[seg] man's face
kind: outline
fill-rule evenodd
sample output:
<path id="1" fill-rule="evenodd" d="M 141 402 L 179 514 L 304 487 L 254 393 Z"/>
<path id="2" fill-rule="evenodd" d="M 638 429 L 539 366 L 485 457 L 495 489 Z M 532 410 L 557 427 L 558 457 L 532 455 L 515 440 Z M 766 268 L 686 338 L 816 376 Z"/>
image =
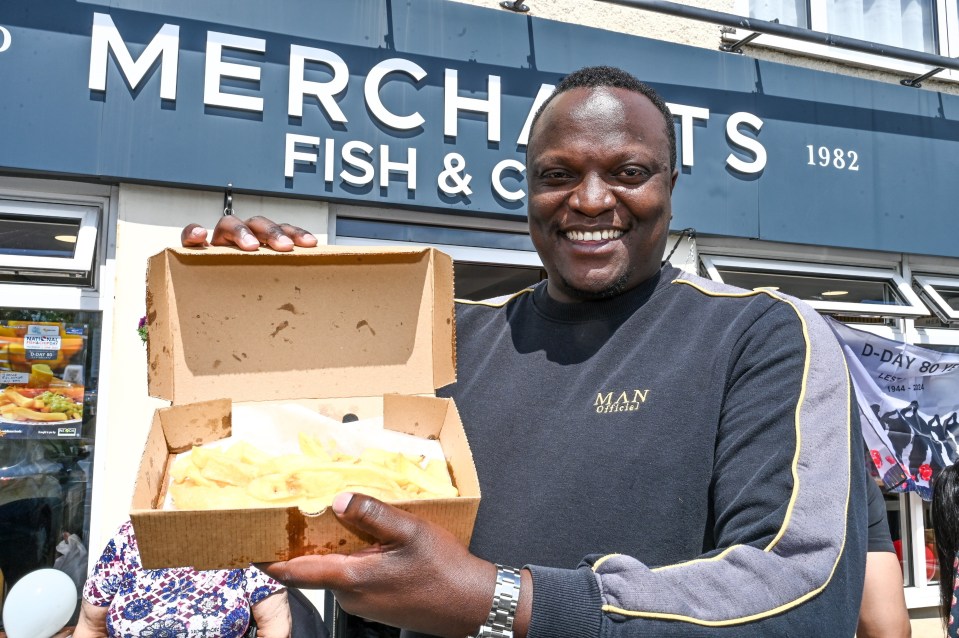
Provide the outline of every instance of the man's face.
<path id="1" fill-rule="evenodd" d="M 568 302 L 611 297 L 633 288 L 659 271 L 671 216 L 671 194 L 678 172 L 670 170 L 670 150 L 662 114 L 644 95 L 622 89 L 604 87 L 572 89 L 556 97 L 538 119 L 528 146 L 529 224 L 531 238 L 549 275 L 548 292 L 555 299 Z"/>

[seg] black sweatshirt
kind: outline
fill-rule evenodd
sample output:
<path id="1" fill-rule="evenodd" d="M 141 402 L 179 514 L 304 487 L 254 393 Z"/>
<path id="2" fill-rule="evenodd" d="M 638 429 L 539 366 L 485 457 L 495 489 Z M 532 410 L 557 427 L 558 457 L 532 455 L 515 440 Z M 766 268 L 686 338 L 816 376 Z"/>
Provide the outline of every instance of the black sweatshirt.
<path id="1" fill-rule="evenodd" d="M 470 551 L 490 561 L 531 568 L 535 590 L 529 638 L 631 636 L 853 636 L 859 611 L 866 549 L 866 482 L 858 420 L 842 354 L 827 324 L 803 302 L 768 291 L 744 291 L 667 268 L 654 278 L 620 296 L 604 301 L 564 304 L 548 297 L 545 283 L 501 301 L 459 304 L 457 312 L 458 380 L 442 393 L 456 398 L 478 470 L 482 497 Z"/>

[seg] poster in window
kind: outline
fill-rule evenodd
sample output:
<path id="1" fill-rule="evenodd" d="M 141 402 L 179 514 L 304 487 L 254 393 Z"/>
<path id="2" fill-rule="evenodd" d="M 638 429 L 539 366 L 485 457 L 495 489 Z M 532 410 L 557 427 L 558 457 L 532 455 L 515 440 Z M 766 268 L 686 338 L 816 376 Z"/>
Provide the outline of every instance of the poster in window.
<path id="1" fill-rule="evenodd" d="M 924 500 L 931 500 L 933 479 L 941 469 L 959 459 L 959 356 L 888 339 L 829 320 L 842 346 L 858 402 L 863 436 L 871 462 L 889 492 L 916 492 Z"/>
<path id="2" fill-rule="evenodd" d="M 84 395 L 84 365 L 87 330 L 85 325 L 58 322 L 16 321 L 0 321 L 0 438 L 44 439 L 49 438 L 79 438 L 81 431 Z"/>

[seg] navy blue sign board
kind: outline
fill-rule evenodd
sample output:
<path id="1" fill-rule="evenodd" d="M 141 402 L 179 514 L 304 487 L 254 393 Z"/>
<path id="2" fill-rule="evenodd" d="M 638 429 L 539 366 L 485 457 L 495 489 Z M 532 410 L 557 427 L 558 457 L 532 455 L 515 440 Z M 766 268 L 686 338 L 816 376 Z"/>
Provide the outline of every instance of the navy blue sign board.
<path id="1" fill-rule="evenodd" d="M 211 0 L 187 6 L 171 0 L 44 0 L 4 0 L 0 5 L 0 170 L 219 189 L 230 183 L 239 191 L 514 219 L 525 217 L 524 133 L 533 109 L 564 74 L 586 65 L 609 64 L 624 67 L 659 90 L 675 112 L 681 173 L 674 195 L 674 228 L 693 226 L 702 234 L 952 256 L 959 220 L 950 210 L 959 197 L 954 158 L 959 157 L 959 97 L 850 77 L 440 0 L 354 0 L 346 2 Z"/>

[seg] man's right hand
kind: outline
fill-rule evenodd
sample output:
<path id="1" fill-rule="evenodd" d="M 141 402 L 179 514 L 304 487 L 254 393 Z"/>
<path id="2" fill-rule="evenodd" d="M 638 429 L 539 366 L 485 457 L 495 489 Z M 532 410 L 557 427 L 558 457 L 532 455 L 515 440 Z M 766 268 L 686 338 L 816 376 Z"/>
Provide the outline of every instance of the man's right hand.
<path id="1" fill-rule="evenodd" d="M 212 238 L 208 241 L 207 230 L 198 224 L 188 224 L 181 233 L 181 244 L 186 247 L 221 246 L 234 246 L 246 251 L 256 251 L 261 246 L 268 246 L 274 250 L 282 252 L 291 251 L 295 246 L 304 247 L 313 247 L 317 245 L 317 238 L 302 228 L 288 224 L 279 224 L 261 216 L 251 217 L 245 221 L 232 215 L 224 215 L 217 223 L 213 231 Z"/>

